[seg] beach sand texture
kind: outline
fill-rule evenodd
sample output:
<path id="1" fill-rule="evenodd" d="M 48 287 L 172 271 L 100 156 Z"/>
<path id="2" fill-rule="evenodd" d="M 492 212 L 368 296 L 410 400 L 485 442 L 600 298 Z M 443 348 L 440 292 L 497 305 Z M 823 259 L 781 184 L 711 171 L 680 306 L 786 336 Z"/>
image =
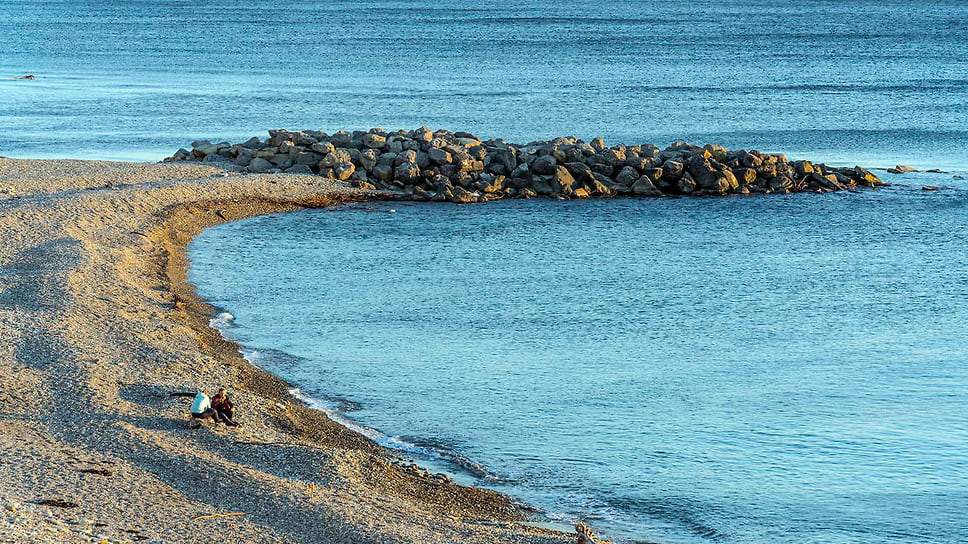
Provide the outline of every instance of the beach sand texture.
<path id="1" fill-rule="evenodd" d="M 431 475 L 293 399 L 284 382 L 247 364 L 234 345 L 207 326 L 213 309 L 198 299 L 186 279 L 185 243 L 207 226 L 244 217 L 364 198 L 358 190 L 314 176 L 233 174 L 204 165 L 0 159 L 0 542 L 207 542 L 218 532 L 229 542 L 514 542 L 557 543 L 574 541 L 574 537 L 525 525 L 527 514 L 505 497 L 486 490 L 463 487 Z M 186 420 L 191 399 L 170 394 L 228 386 L 240 410 L 241 428 L 210 425 L 190 431 Z M 61 506 L 36 504 L 44 500 L 64 501 Z M 238 512 L 243 515 L 196 518 Z"/>

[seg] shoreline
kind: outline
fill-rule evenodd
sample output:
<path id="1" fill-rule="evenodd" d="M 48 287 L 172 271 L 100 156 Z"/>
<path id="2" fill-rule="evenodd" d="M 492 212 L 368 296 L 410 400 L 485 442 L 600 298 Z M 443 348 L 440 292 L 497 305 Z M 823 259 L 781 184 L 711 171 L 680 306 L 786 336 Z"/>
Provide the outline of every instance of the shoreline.
<path id="1" fill-rule="evenodd" d="M 0 450 L 6 461 L 0 465 L 0 521 L 13 529 L 0 542 L 80 540 L 195 542 L 215 528 L 231 539 L 249 542 L 316 542 L 323 535 L 332 542 L 566 542 L 575 536 L 530 526 L 527 515 L 509 497 L 483 489 L 460 486 L 415 466 L 290 396 L 288 383 L 247 363 L 236 345 L 208 325 L 214 312 L 187 281 L 186 244 L 203 228 L 235 219 L 373 197 L 345 186 L 303 176 L 251 176 L 237 176 L 208 166 L 1 159 L 0 181 L 15 188 L 13 196 L 0 195 L 0 232 L 6 242 L 0 252 L 0 333 L 10 340 L 1 352 Z M 187 429 L 187 403 L 173 394 L 223 384 L 234 391 L 244 425 L 236 431 L 209 425 L 193 432 Z M 37 415 L 35 405 L 52 407 Z M 236 517 L 200 517 L 239 513 Z"/>

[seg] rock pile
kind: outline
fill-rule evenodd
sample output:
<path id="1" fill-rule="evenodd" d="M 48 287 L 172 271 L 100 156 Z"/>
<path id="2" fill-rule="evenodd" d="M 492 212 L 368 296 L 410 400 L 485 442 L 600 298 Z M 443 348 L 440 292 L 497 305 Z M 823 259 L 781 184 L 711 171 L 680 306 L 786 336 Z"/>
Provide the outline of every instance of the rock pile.
<path id="1" fill-rule="evenodd" d="M 362 189 L 400 191 L 413 199 L 469 203 L 505 198 L 554 197 L 559 198 L 580 198 L 621 196 L 706 195 L 840 191 L 857 186 L 875 187 L 884 183 L 864 167 L 837 168 L 805 161 L 788 161 L 784 155 L 730 149 L 715 145 L 697 146 L 678 141 L 662 151 L 652 144 L 607 146 L 600 137 L 587 143 L 577 138 L 561 138 L 518 145 L 499 139 L 483 141 L 471 133 L 421 128 L 415 130 L 390 132 L 378 129 L 330 134 L 311 130 L 297 132 L 270 130 L 267 141 L 255 137 L 241 144 L 193 142 L 191 151 L 182 148 L 166 161 L 200 160 L 204 162 L 229 161 L 252 173 L 281 172 L 312 174 L 349 182 Z"/>

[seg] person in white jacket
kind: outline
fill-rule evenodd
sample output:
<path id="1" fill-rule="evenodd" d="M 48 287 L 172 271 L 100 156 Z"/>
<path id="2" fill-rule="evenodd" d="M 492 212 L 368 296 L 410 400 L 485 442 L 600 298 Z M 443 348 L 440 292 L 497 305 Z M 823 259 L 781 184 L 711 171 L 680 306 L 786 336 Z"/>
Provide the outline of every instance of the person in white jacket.
<path id="1" fill-rule="evenodd" d="M 190 410 L 192 419 L 203 419 L 211 417 L 213 421 L 217 424 L 219 420 L 216 412 L 211 406 L 211 401 L 208 395 L 207 391 L 202 391 L 196 395 Z"/>

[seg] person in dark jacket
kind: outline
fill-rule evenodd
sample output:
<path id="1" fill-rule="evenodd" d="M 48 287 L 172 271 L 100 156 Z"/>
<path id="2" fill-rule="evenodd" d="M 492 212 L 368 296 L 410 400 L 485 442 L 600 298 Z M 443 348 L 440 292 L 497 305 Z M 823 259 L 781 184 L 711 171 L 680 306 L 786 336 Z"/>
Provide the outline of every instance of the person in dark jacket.
<path id="1" fill-rule="evenodd" d="M 234 405 L 228 396 L 226 391 L 224 388 L 220 388 L 215 396 L 211 400 L 211 405 L 220 420 L 225 423 L 231 426 L 235 426 L 239 425 L 233 420 L 234 410 Z"/>

